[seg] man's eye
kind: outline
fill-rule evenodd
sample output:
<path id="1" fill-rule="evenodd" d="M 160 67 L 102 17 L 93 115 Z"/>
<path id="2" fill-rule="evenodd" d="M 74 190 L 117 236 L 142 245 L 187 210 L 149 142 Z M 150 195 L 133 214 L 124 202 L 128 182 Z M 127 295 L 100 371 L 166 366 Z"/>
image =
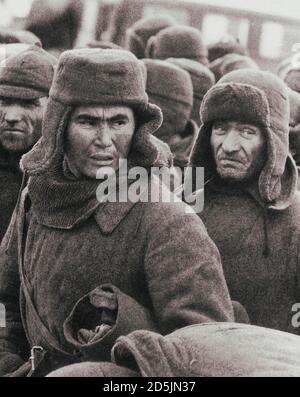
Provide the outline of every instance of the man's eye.
<path id="1" fill-rule="evenodd" d="M 242 133 L 246 136 L 251 136 L 256 135 L 256 132 L 254 130 L 246 128 L 245 127 L 242 131 Z"/>
<path id="2" fill-rule="evenodd" d="M 217 134 L 222 134 L 226 133 L 226 129 L 225 127 L 220 125 L 217 125 L 213 127 L 214 132 Z"/>
<path id="3" fill-rule="evenodd" d="M 78 124 L 79 124 L 83 126 L 94 126 L 96 122 L 94 120 L 88 119 L 80 119 L 78 120 Z"/>
<path id="4" fill-rule="evenodd" d="M 126 122 L 127 121 L 123 120 L 119 119 L 121 120 L 114 120 L 112 123 L 113 126 L 118 127 L 122 126 L 126 124 Z"/>

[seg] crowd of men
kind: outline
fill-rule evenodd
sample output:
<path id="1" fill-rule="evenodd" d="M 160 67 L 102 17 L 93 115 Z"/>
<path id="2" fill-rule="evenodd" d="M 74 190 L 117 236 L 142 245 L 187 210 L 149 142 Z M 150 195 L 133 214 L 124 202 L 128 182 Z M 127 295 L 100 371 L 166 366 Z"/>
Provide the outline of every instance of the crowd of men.
<path id="1" fill-rule="evenodd" d="M 0 73 L 0 255 L 0 302 L 5 311 L 5 327 L 0 328 L 0 376 L 177 376 L 300 375 L 300 325 L 295 319 L 294 305 L 300 302 L 300 201 L 297 163 L 300 157 L 300 70 L 289 64 L 280 69 L 280 76 L 261 69 L 234 38 L 207 48 L 198 29 L 181 25 L 168 17 L 140 19 L 127 31 L 125 49 L 108 42 L 87 43 L 86 47 L 62 52 L 58 58 L 45 51 L 39 38 L 28 32 L 12 32 L 0 34 L 2 45 Z M 203 211 L 192 211 L 187 197 L 177 198 L 182 190 L 204 200 Z M 129 174 L 138 168 L 145 171 L 139 183 L 139 200 L 130 198 L 136 182 Z M 185 169 L 204 168 L 203 190 L 198 188 L 197 173 L 184 175 Z M 172 182 L 168 186 L 151 172 L 154 168 L 167 170 Z M 99 188 L 102 180 L 115 182 L 115 199 Z"/>

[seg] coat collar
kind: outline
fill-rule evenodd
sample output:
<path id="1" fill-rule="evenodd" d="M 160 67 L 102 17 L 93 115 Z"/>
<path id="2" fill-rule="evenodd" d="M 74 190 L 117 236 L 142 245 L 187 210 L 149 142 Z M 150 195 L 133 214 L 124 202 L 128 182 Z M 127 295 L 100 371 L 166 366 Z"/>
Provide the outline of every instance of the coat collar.
<path id="1" fill-rule="evenodd" d="M 132 201 L 128 199 L 126 202 L 114 202 L 108 201 L 99 206 L 95 212 L 94 217 L 100 229 L 103 234 L 111 234 L 121 222 L 129 213 L 136 204 L 145 200 Z M 149 182 L 145 181 L 146 182 L 141 182 L 140 189 L 140 198 L 148 196 L 148 192 Z"/>
<path id="2" fill-rule="evenodd" d="M 125 203 L 121 202 L 107 202 L 102 206 L 100 205 L 93 215 L 100 229 L 103 234 L 111 234 L 119 224 L 127 215 L 135 205 L 136 203 L 129 201 Z"/>

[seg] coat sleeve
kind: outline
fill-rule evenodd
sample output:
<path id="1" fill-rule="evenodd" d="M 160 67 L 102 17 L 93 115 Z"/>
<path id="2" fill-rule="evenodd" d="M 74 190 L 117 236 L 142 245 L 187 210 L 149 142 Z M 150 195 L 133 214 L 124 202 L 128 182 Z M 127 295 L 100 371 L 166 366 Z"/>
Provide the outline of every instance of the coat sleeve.
<path id="1" fill-rule="evenodd" d="M 233 309 L 223 272 L 219 251 L 209 236 L 200 218 L 194 213 L 186 213 L 186 204 L 181 203 L 162 203 L 152 204 L 152 210 L 146 216 L 143 223 L 147 226 L 147 245 L 144 263 L 146 277 L 156 319 L 159 327 L 163 333 L 168 333 L 188 325 L 206 322 L 221 322 L 234 321 Z"/>
<path id="2" fill-rule="evenodd" d="M 0 303 L 2 311 L 5 315 L 4 327 L 0 327 L 0 376 L 4 376 L 20 367 L 24 362 L 23 358 L 29 349 L 23 328 L 20 313 L 19 305 L 20 283 L 18 269 L 17 244 L 17 234 L 15 218 L 15 213 L 14 213 L 7 231 L 2 241 L 0 249 Z"/>

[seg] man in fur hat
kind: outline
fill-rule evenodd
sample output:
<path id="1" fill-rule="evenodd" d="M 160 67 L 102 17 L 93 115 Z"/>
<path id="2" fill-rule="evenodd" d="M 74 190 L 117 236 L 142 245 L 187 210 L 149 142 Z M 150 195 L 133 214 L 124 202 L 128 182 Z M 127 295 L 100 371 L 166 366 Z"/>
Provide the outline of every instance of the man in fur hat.
<path id="1" fill-rule="evenodd" d="M 164 60 L 168 58 L 185 58 L 190 59 L 205 65 L 208 65 L 208 52 L 203 40 L 202 33 L 196 28 L 183 25 L 176 25 L 165 28 L 155 35 L 149 38 L 145 52 L 147 57 L 157 59 Z"/>
<path id="2" fill-rule="evenodd" d="M 163 334 L 186 325 L 214 321 L 229 321 L 233 319 L 233 310 L 222 271 L 218 250 L 208 235 L 200 219 L 178 200 L 149 173 L 151 167 L 166 165 L 169 157 L 168 147 L 152 135 L 161 126 L 162 118 L 160 108 L 149 103 L 145 90 L 144 66 L 132 53 L 121 50 L 84 49 L 66 52 L 61 56 L 50 93 L 43 125 L 42 138 L 34 148 L 22 158 L 22 168 L 30 178 L 2 244 L 0 255 L 0 301 L 5 305 L 7 314 L 7 328 L 1 330 L 0 373 L 7 374 L 17 370 L 28 357 L 28 347 L 39 346 L 32 351 L 32 369 L 44 374 L 68 364 L 90 360 L 90 355 L 109 359 L 105 354 L 117 336 L 126 332 L 141 323 L 140 313 L 148 311 L 158 330 Z M 99 191 L 102 181 L 95 179 L 107 173 L 111 176 L 121 174 L 121 165 L 127 160 L 129 170 L 136 166 L 145 171 L 144 183 L 139 186 L 143 200 L 103 200 Z M 109 309 L 114 308 L 112 322 L 103 324 L 98 310 L 94 316 L 91 304 L 101 306 L 103 293 Z M 90 329 L 95 341 L 95 350 L 79 339 L 78 328 Z M 148 196 L 159 189 L 163 197 L 169 196 L 175 200 L 151 202 Z M 127 192 L 131 185 L 126 175 L 117 185 L 118 194 L 128 183 Z M 115 321 L 117 325 L 102 338 L 98 333 Z M 81 302 L 85 302 L 90 309 L 77 317 L 74 313 L 81 307 Z M 45 353 L 43 361 L 35 360 L 37 350 Z M 117 295 L 123 297 L 118 305 L 113 297 Z"/>
<path id="3" fill-rule="evenodd" d="M 171 168 L 171 172 L 173 184 L 172 190 L 180 186 L 183 182 L 184 167 L 188 166 L 189 157 L 198 133 L 198 127 L 195 122 L 191 119 L 191 115 L 193 104 L 193 87 L 191 78 L 188 72 L 170 62 L 150 59 L 143 60 L 147 70 L 147 79 L 146 90 L 151 102 L 160 107 L 163 114 L 163 122 L 160 128 L 155 132 L 155 136 L 168 144 L 174 156 L 174 167 Z"/>
<path id="4" fill-rule="evenodd" d="M 4 60 L 0 68 L 0 185 L 1 189 L 0 198 L 1 203 L 0 216 L 0 241 L 2 240 L 17 201 L 18 195 L 22 180 L 22 173 L 19 166 L 19 162 L 23 154 L 29 151 L 41 136 L 41 128 L 42 118 L 53 76 L 56 59 L 39 47 L 20 44 L 6 45 L 7 52 L 11 51 L 9 47 L 21 46 L 20 52 Z M 19 51 L 18 47 L 15 51 Z"/>
<path id="5" fill-rule="evenodd" d="M 252 324 L 263 326 L 293 333 L 299 333 L 299 328 L 295 328 L 292 321 L 294 304 L 299 301 L 299 265 L 300 199 L 297 190 L 297 169 L 294 161 L 289 153 L 289 124 L 290 114 L 288 90 L 285 84 L 277 77 L 267 72 L 246 69 L 229 73 L 210 89 L 204 98 L 201 108 L 202 125 L 190 161 L 191 165 L 205 167 L 204 209 L 200 215 L 210 235 L 220 250 L 225 276 L 232 299 L 238 300 L 246 309 Z"/>

